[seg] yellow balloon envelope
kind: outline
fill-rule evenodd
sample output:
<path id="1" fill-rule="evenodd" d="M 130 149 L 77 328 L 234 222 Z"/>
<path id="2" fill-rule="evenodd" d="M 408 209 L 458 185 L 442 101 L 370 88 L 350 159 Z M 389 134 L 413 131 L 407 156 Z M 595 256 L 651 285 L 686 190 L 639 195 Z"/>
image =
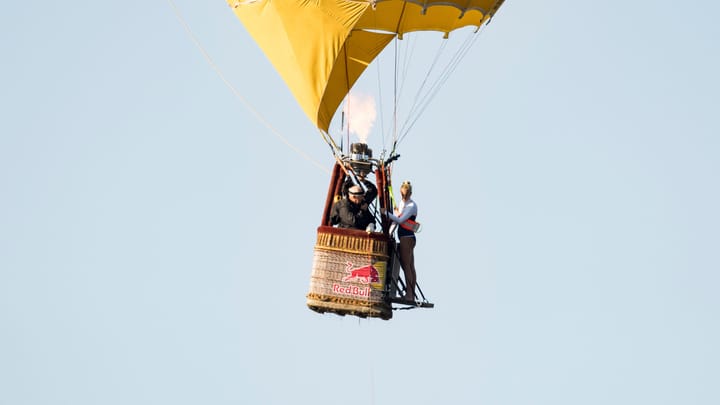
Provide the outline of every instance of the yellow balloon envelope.
<path id="1" fill-rule="evenodd" d="M 357 0 L 227 0 L 235 13 L 279 73 L 310 120 L 320 129 L 327 132 L 332 118 L 343 99 L 367 67 L 396 36 L 402 37 L 405 33 L 417 31 L 437 31 L 445 34 L 465 26 L 480 26 L 492 17 L 504 0 L 464 0 L 460 1 L 438 0 Z"/>

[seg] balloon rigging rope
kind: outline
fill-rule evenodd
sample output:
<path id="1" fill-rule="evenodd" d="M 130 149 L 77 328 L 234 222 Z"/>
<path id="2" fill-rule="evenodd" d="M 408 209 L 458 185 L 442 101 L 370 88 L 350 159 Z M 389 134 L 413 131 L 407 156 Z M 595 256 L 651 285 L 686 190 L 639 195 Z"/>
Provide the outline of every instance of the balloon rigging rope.
<path id="1" fill-rule="evenodd" d="M 423 83 L 415 98 L 416 102 L 410 112 L 408 120 L 404 124 L 400 132 L 398 144 L 405 138 L 432 100 L 437 94 L 442 86 L 446 83 L 449 78 L 480 36 L 485 25 L 483 25 L 475 32 L 469 34 L 439 75 L 438 79 L 431 85 L 429 90 L 421 97 L 420 94 L 438 59 L 444 48 L 442 44 L 436 55 L 436 59 L 429 70 Z"/>
<path id="2" fill-rule="evenodd" d="M 386 147 L 385 130 L 384 111 L 382 101 L 383 100 L 382 93 L 383 87 L 382 89 L 381 72 L 381 58 L 376 59 L 376 64 L 377 76 L 376 76 L 378 92 L 378 102 L 379 106 L 378 110 L 380 115 L 380 125 L 381 129 L 380 131 L 382 139 L 382 144 L 384 149 Z"/>
<path id="3" fill-rule="evenodd" d="M 229 81 L 213 60 L 194 34 L 180 12 L 178 8 L 173 0 L 168 0 L 177 18 L 190 38 L 203 55 L 208 63 L 220 78 L 231 91 L 240 101 L 247 110 L 253 115 L 267 128 L 274 134 L 287 146 L 304 158 L 326 173 L 330 174 L 329 170 L 300 149 L 292 144 L 259 113 L 239 92 Z"/>
<path id="4" fill-rule="evenodd" d="M 413 119 L 413 123 L 424 109 L 424 105 L 428 102 L 428 95 L 429 91 L 423 96 L 422 94 L 429 79 L 431 74 L 432 73 L 447 45 L 447 40 L 443 40 L 441 44 L 436 52 L 435 57 L 426 74 L 413 99 L 415 101 L 410 109 L 408 113 L 408 117 Z M 406 121 L 401 129 L 401 139 L 408 133 L 410 128 L 406 129 L 404 128 L 408 126 Z M 436 87 L 437 82 L 429 86 L 432 88 Z"/>

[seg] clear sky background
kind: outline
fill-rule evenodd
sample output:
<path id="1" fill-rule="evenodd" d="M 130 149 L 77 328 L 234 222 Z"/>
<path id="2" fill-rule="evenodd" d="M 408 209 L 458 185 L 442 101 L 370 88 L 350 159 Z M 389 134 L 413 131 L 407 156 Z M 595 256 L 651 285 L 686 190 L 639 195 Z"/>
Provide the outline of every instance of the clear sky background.
<path id="1" fill-rule="evenodd" d="M 0 22 L 0 405 L 75 404 L 486 404 L 493 405 L 720 404 L 720 212 L 720 78 L 720 5 L 711 1 L 637 1 L 614 4 L 569 0 L 507 1 L 403 143 L 394 181 L 412 180 L 423 226 L 416 251 L 419 280 L 435 309 L 395 312 L 392 321 L 316 314 L 305 307 L 314 243 L 332 163 L 330 151 L 225 2 L 176 1 L 179 10 L 228 83 L 223 81 L 191 39 L 168 1 L 104 2 L 23 2 L 4 5 Z M 272 131 L 240 101 L 230 85 L 273 127 Z M 277 132 L 310 157 L 318 166 L 283 143 Z"/>

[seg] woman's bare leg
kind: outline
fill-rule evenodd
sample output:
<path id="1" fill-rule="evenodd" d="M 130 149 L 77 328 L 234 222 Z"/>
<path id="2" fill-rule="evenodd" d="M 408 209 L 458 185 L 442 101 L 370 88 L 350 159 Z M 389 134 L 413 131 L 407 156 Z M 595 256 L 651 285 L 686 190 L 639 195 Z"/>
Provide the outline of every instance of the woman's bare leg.
<path id="1" fill-rule="evenodd" d="M 404 272 L 406 285 L 406 290 L 404 298 L 407 300 L 414 300 L 415 298 L 416 273 L 414 263 L 414 248 L 417 240 L 413 237 L 400 237 L 400 262 Z"/>

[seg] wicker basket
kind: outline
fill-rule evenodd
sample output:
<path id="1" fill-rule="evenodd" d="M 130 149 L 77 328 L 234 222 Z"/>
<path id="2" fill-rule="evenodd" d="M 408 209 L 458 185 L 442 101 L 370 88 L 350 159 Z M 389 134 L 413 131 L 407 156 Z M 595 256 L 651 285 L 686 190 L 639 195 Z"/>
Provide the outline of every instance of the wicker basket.
<path id="1" fill-rule="evenodd" d="M 341 315 L 353 315 L 361 317 L 378 317 L 386 320 L 392 318 L 392 309 L 386 298 L 386 272 L 388 260 L 388 237 L 381 233 L 369 233 L 359 230 L 321 226 L 317 230 L 317 240 L 314 250 L 313 268 L 307 302 L 309 308 L 320 313 L 331 312 Z"/>

